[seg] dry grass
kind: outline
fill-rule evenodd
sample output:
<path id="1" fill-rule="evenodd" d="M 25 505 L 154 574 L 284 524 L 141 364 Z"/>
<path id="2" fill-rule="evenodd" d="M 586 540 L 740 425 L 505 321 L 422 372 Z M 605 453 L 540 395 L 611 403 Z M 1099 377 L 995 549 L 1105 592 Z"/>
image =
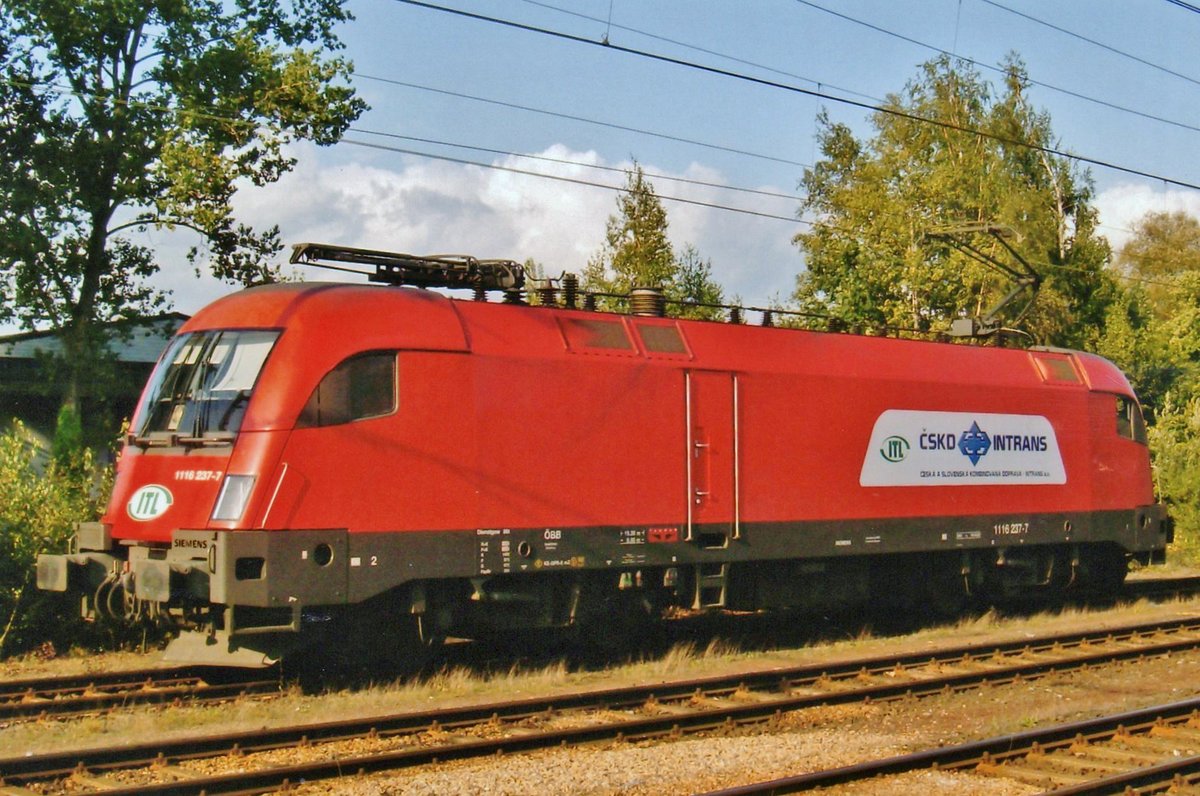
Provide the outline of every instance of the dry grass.
<path id="1" fill-rule="evenodd" d="M 264 700 L 247 698 L 231 704 L 163 709 L 143 708 L 79 720 L 17 724 L 0 730 L 0 756 L 103 745 L 118 741 L 131 743 L 159 738 L 190 736 L 201 733 L 337 720 L 393 712 L 404 712 L 677 679 L 697 678 L 714 674 L 877 655 L 919 651 L 949 644 L 1004 641 L 1098 626 L 1110 626 L 1200 614 L 1200 598 L 1163 603 L 1142 602 L 1112 610 L 1069 609 L 1027 617 L 1005 618 L 990 612 L 901 637 L 875 637 L 868 629 L 844 641 L 767 652 L 745 651 L 718 639 L 701 648 L 691 643 L 679 644 L 659 655 L 600 671 L 572 671 L 564 661 L 533 668 L 515 666 L 500 673 L 483 674 L 463 668 L 448 668 L 412 682 L 383 682 L 367 687 L 307 695 L 294 687 L 283 698 Z M 123 654 L 31 663 L 29 669 L 102 670 L 148 665 L 145 658 Z M 18 661 L 5 668 L 7 677 L 27 676 Z"/>

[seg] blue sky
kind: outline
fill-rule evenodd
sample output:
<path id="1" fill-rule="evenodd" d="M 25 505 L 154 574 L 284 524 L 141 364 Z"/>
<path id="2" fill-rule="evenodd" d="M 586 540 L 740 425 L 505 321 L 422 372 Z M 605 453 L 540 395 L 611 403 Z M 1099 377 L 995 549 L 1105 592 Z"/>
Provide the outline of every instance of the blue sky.
<path id="1" fill-rule="evenodd" d="M 621 168 L 638 159 L 662 195 L 751 210 L 772 218 L 666 201 L 674 245 L 695 244 L 730 294 L 754 304 L 786 297 L 804 261 L 789 239 L 801 228 L 794 220 L 802 168 L 817 158 L 815 117 L 821 111 L 869 136 L 868 112 L 848 105 L 575 42 L 388 0 L 351 0 L 356 20 L 340 29 L 359 91 L 372 106 L 342 143 L 332 148 L 296 147 L 297 169 L 276 186 L 240 191 L 236 204 L 245 221 L 280 224 L 285 242 L 316 241 L 420 253 L 448 252 L 540 261 L 549 272 L 580 271 L 602 242 L 605 220 L 615 209 L 615 191 L 360 145 L 364 143 L 619 186 L 624 176 L 586 165 Z M 917 76 L 919 65 L 944 49 L 975 60 L 990 81 L 1000 77 L 988 69 L 1015 51 L 1037 84 L 1028 96 L 1050 115 L 1061 149 L 1180 182 L 1200 184 L 1199 134 L 1200 102 L 1200 14 L 1167 0 L 889 0 L 657 0 L 444 0 L 450 7 L 715 67 L 873 104 Z M 1200 216 L 1200 190 L 1092 166 L 1103 231 L 1117 247 L 1146 210 L 1186 209 Z M 151 233 L 179 309 L 190 312 L 230 288 L 194 278 L 180 255 L 187 242 L 165 233 Z M 762 192 L 749 193 L 667 180 L 668 176 Z M 526 159 L 503 153 L 534 155 L 569 163 Z M 306 279 L 325 278 L 306 268 Z"/>

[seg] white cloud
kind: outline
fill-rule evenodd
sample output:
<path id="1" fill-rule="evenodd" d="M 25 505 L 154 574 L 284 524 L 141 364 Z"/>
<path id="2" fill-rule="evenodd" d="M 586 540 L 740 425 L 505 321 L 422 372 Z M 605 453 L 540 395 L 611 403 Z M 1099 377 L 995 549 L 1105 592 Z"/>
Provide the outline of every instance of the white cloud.
<path id="1" fill-rule="evenodd" d="M 305 144 L 293 148 L 298 166 L 272 186 L 242 188 L 234 198 L 237 219 L 258 229 L 279 225 L 284 243 L 315 242 L 424 254 L 449 253 L 518 260 L 536 259 L 551 275 L 566 271 L 580 272 L 603 243 L 606 219 L 617 210 L 614 191 L 488 168 L 398 155 L 393 163 L 337 162 L 329 151 Z M 790 293 L 803 262 L 790 240 L 798 229 L 795 224 L 667 200 L 671 240 L 678 249 L 691 242 L 713 265 L 714 275 L 731 299 L 738 294 L 746 304 L 763 304 Z M 175 310 L 191 313 L 236 288 L 204 274 L 197 275 L 186 259 L 187 249 L 200 241 L 192 231 L 130 233 L 134 240 L 155 250 L 162 269 L 153 281 L 157 288 L 171 291 Z M 628 169 L 630 162 L 606 163 L 595 151 L 579 152 L 558 143 L 535 155 L 571 163 L 510 157 L 495 160 L 494 165 L 618 187 L 626 182 L 623 173 L 590 169 L 586 164 Z M 650 177 L 658 194 L 713 204 L 749 208 L 791 218 L 797 203 Z M 714 169 L 695 163 L 679 174 L 643 162 L 646 174 L 674 176 L 724 185 L 729 181 Z M 304 266 L 300 271 L 308 280 L 358 279 Z M 763 190 L 788 193 L 776 186 L 755 186 Z"/>
<path id="2" fill-rule="evenodd" d="M 616 194 L 612 191 L 506 171 L 440 161 L 397 156 L 396 165 L 330 164 L 314 146 L 297 147 L 298 168 L 275 185 L 238 193 L 238 216 L 255 225 L 279 224 L 286 242 L 312 241 L 416 253 L 467 253 L 477 256 L 539 261 L 550 274 L 581 270 L 602 244 L 606 219 L 616 210 Z M 713 263 L 715 277 L 733 294 L 755 304 L 789 292 L 802 261 L 790 241 L 796 225 L 677 202 L 666 202 L 672 242 L 678 247 L 690 242 Z M 496 166 L 590 182 L 624 185 L 623 175 L 589 168 L 585 164 L 627 168 L 629 163 L 606 163 L 594 152 L 576 152 L 558 143 L 535 155 L 571 163 L 508 157 L 494 161 Z M 652 178 L 658 194 L 717 204 L 756 208 L 790 218 L 796 204 Z M 697 164 L 675 175 L 645 163 L 645 172 L 725 184 L 723 175 Z M 308 268 L 308 279 L 327 278 Z"/>
<path id="3" fill-rule="evenodd" d="M 1104 190 L 1096 196 L 1095 203 L 1100 215 L 1101 233 L 1107 237 L 1114 251 L 1119 251 L 1130 238 L 1138 221 L 1149 212 L 1168 212 L 1183 211 L 1200 219 L 1200 193 L 1175 189 L 1158 189 L 1146 184 L 1134 184 L 1126 183 Z"/>

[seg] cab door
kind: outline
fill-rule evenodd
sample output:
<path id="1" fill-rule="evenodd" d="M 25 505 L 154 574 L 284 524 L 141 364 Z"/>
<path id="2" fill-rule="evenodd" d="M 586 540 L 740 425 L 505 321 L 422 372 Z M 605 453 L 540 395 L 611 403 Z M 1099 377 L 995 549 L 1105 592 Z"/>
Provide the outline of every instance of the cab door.
<path id="1" fill-rule="evenodd" d="M 736 375 L 728 372 L 700 371 L 686 371 L 685 376 L 685 393 L 687 424 L 687 539 L 707 548 L 722 548 L 740 536 L 738 406 L 738 381 Z"/>

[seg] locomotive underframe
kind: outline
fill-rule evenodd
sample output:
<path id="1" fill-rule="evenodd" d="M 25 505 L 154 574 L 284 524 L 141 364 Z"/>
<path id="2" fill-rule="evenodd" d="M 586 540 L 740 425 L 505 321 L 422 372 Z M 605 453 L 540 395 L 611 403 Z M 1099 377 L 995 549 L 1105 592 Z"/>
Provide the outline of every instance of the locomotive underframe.
<path id="1" fill-rule="evenodd" d="M 698 526 L 689 541 L 683 528 L 662 525 L 586 528 L 496 528 L 455 531 L 349 533 L 345 530 L 267 531 L 175 531 L 170 546 L 113 541 L 106 525 L 80 524 L 72 554 L 39 556 L 38 588 L 84 592 L 84 615 L 164 618 L 204 631 L 175 656 L 256 666 L 275 658 L 325 625 L 343 625 L 354 615 L 387 614 L 417 618 L 421 634 L 476 636 L 518 629 L 618 622 L 629 612 L 652 614 L 669 605 L 695 609 L 809 608 L 887 599 L 904 608 L 945 602 L 950 611 L 968 596 L 996 602 L 1036 590 L 1060 590 L 1075 586 L 1111 588 L 1124 577 L 1127 560 L 1160 561 L 1173 529 L 1161 505 L 1126 511 L 815 522 L 742 523 L 735 536 L 728 526 Z"/>

